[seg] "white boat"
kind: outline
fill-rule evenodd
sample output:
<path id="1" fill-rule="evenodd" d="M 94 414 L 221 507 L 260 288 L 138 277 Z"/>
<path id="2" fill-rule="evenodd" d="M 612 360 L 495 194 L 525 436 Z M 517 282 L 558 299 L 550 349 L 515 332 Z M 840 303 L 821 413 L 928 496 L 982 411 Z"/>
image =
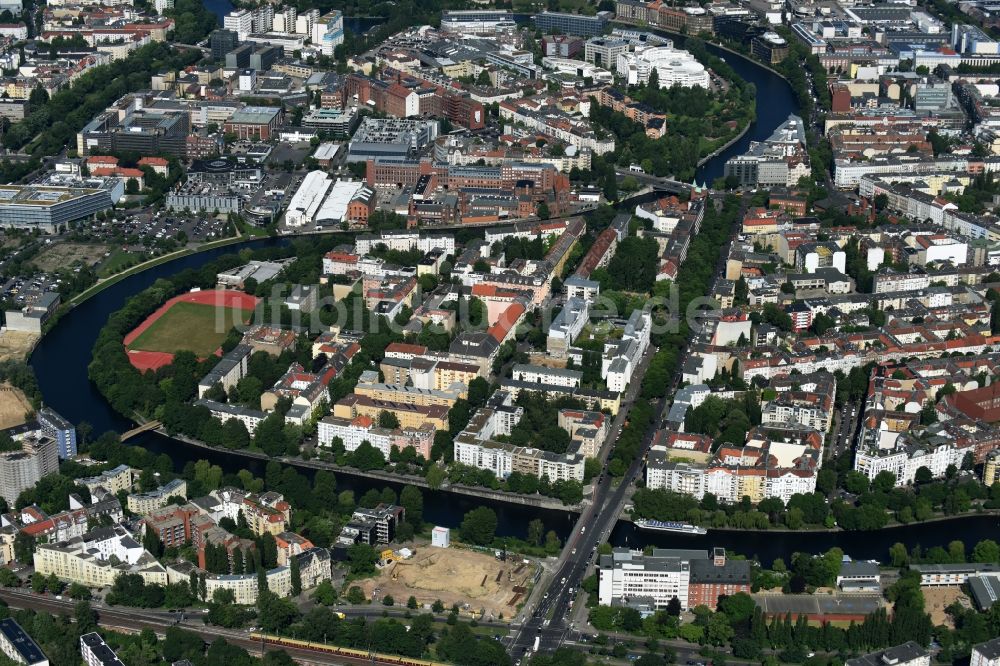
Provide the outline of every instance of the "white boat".
<path id="1" fill-rule="evenodd" d="M 666 522 L 641 518 L 635 520 L 634 523 L 639 529 L 655 531 L 676 532 L 681 533 L 703 535 L 707 534 L 708 529 L 686 523 L 672 522 Z"/>

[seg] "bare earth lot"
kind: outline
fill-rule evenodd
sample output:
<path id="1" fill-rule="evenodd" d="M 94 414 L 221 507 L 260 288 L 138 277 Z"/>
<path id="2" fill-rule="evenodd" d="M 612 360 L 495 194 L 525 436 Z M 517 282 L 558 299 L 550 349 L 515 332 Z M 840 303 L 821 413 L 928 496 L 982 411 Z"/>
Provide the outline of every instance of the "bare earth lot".
<path id="1" fill-rule="evenodd" d="M 524 594 L 519 594 L 513 588 L 528 588 L 535 574 L 535 564 L 524 565 L 520 559 L 514 562 L 500 562 L 490 555 L 460 549 L 423 547 L 411 559 L 393 563 L 386 567 L 374 578 L 361 583 L 368 599 L 378 587 L 379 599 L 390 594 L 398 605 L 405 604 L 410 596 L 414 596 L 419 604 L 431 604 L 439 598 L 447 609 L 457 603 L 461 609 L 468 603 L 468 610 L 478 613 L 484 609 L 486 618 L 503 616 L 508 619 L 515 614 L 518 604 L 524 601 Z"/>
<path id="2" fill-rule="evenodd" d="M 0 385 L 0 430 L 24 424 L 25 422 L 25 415 L 32 410 L 31 404 L 20 390 L 4 383 Z"/>
<path id="3" fill-rule="evenodd" d="M 15 331 L 5 331 L 0 334 L 0 361 L 11 359 L 21 361 L 25 360 L 28 354 L 33 348 L 39 337 L 37 334 L 27 332 Z"/>
<path id="4" fill-rule="evenodd" d="M 81 243 L 54 243 L 46 248 L 33 259 L 33 263 L 43 271 L 49 272 L 68 267 L 79 261 L 89 266 L 95 264 L 102 259 L 109 248 L 103 244 Z"/>
<path id="5" fill-rule="evenodd" d="M 934 625 L 944 625 L 954 629 L 951 617 L 944 611 L 948 606 L 957 601 L 966 607 L 971 607 L 971 602 L 958 586 L 949 586 L 947 587 L 926 587 L 921 590 L 925 599 L 925 608 L 930 615 Z"/>

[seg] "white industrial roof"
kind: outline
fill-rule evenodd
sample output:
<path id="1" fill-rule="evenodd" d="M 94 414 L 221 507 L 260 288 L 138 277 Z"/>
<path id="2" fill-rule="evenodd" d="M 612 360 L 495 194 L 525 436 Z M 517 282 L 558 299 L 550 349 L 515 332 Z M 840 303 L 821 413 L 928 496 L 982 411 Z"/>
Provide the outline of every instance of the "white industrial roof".
<path id="1" fill-rule="evenodd" d="M 356 181 L 337 180 L 316 216 L 316 221 L 324 221 L 328 220 L 341 221 L 346 216 L 348 204 L 358 191 L 364 186 L 364 182 Z"/>
<path id="2" fill-rule="evenodd" d="M 333 159 L 336 155 L 340 147 L 340 144 L 330 142 L 326 143 L 323 143 L 318 146 L 313 156 L 317 160 L 326 160 Z"/>
<path id="3" fill-rule="evenodd" d="M 329 190 L 333 181 L 324 171 L 316 170 L 306 175 L 302 182 L 289 203 L 285 218 L 287 226 L 299 226 L 310 223 L 314 218 L 324 197 Z"/>

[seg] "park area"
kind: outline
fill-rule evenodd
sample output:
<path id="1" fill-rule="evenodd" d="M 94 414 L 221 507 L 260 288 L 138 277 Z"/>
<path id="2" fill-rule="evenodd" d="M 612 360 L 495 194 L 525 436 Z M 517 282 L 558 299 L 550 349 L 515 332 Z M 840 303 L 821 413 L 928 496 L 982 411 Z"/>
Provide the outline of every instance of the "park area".
<path id="1" fill-rule="evenodd" d="M 219 353 L 220 347 L 234 324 L 248 322 L 258 299 L 241 292 L 218 290 L 204 290 L 191 292 L 172 298 L 125 337 L 124 342 L 131 364 L 139 370 L 156 369 L 172 362 L 174 354 L 179 351 L 190 351 L 201 359 Z"/>
<path id="2" fill-rule="evenodd" d="M 513 561 L 500 561 L 492 555 L 462 549 L 425 547 L 409 559 L 393 562 L 383 568 L 376 577 L 361 583 L 367 598 L 371 598 L 377 588 L 379 600 L 390 594 L 397 604 L 405 604 L 412 595 L 420 605 L 432 604 L 439 599 L 447 609 L 456 604 L 465 612 L 485 613 L 485 618 L 513 617 L 525 599 L 536 572 L 536 564 L 526 564 L 519 558 Z"/>

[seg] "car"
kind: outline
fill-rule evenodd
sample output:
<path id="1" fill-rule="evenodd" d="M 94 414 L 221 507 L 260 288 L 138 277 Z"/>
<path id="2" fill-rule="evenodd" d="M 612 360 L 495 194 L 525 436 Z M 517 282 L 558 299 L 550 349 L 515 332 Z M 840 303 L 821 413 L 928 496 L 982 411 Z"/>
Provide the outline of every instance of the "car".
<path id="1" fill-rule="evenodd" d="M 201 610 L 201 613 L 206 614 L 210 612 L 211 611 L 207 608 L 205 608 Z"/>

